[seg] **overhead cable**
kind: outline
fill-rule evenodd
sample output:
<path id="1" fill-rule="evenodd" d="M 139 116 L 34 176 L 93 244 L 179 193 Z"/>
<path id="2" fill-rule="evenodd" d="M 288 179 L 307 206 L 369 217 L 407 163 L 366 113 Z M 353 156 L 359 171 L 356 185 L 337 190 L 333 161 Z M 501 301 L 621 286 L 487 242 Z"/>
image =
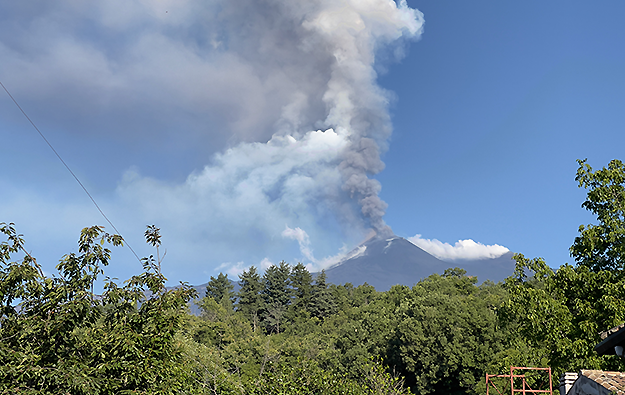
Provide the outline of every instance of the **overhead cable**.
<path id="1" fill-rule="evenodd" d="M 49 147 L 80 186 L 95 206 L 102 216 L 115 231 L 117 234 L 121 235 L 121 233 L 109 219 L 100 207 L 84 185 L 63 159 L 44 135 L 18 103 L 1 81 L 0 80 L 0 85 L 25 117 L 39 134 Z M 141 260 L 127 241 L 125 241 L 125 244 L 139 261 Z"/>

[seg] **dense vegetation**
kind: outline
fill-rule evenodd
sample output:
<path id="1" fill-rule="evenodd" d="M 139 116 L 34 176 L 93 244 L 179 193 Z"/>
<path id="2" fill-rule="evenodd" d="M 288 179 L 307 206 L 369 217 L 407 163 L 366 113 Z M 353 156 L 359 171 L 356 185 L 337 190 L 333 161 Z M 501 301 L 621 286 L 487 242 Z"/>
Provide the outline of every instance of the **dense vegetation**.
<path id="1" fill-rule="evenodd" d="M 398 285 L 385 292 L 378 292 L 369 285 L 327 284 L 323 272 L 313 277 L 302 264 L 289 265 L 283 261 L 260 274 L 253 266 L 238 276 L 238 293 L 226 275 L 212 276 L 204 295 L 197 295 L 187 284 L 168 291 L 160 267 L 158 228 L 150 226 L 145 239 L 156 248 L 156 255 L 143 260 L 145 272 L 120 285 L 106 277 L 103 295 L 94 295 L 93 286 L 112 257 L 108 246 L 122 245 L 123 239 L 96 226 L 82 230 L 77 254 L 67 254 L 58 265 L 58 276 L 46 277 L 34 258 L 25 251 L 24 241 L 12 224 L 0 224 L 0 232 L 6 236 L 0 247 L 0 392 L 7 394 L 84 394 L 151 393 L 176 394 L 484 394 L 484 373 L 503 373 L 511 366 L 551 366 L 556 374 L 583 368 L 623 369 L 623 363 L 615 357 L 598 357 L 592 349 L 599 340 L 598 332 L 625 321 L 625 168 L 619 160 L 596 172 L 581 160 L 576 180 L 590 192 L 584 206 L 597 216 L 598 224 L 583 226 L 570 251 L 577 265 L 564 265 L 554 271 L 541 260 L 517 255 L 516 273 L 501 284 L 486 282 L 478 286 L 476 280 L 457 267 L 421 280 L 412 287 Z M 188 314 L 187 303 L 194 298 L 203 311 L 199 317 Z"/>

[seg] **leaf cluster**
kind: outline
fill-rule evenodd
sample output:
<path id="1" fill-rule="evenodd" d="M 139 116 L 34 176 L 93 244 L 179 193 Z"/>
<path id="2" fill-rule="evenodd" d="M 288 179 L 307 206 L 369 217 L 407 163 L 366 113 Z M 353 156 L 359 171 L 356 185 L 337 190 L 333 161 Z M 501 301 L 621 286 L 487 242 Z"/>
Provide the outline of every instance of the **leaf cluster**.
<path id="1" fill-rule="evenodd" d="M 576 265 L 565 264 L 553 270 L 540 258 L 529 259 L 517 253 L 515 274 L 506 280 L 505 288 L 511 296 L 500 311 L 500 321 L 510 334 L 509 349 L 499 360 L 499 370 L 503 370 L 503 365 L 526 366 L 551 366 L 556 377 L 564 372 L 586 369 L 624 370 L 625 364 L 615 356 L 598 356 L 593 347 L 601 341 L 599 333 L 617 325 L 625 322 L 625 166 L 620 160 L 613 160 L 604 168 L 595 170 L 583 160 L 578 160 L 577 181 L 580 187 L 587 189 L 587 196 L 582 206 L 596 216 L 597 224 L 581 225 L 570 251 Z"/>
<path id="2" fill-rule="evenodd" d="M 106 278 L 104 295 L 93 295 L 93 284 L 109 263 L 111 252 L 107 245 L 118 246 L 124 242 L 120 236 L 107 234 L 101 227 L 84 228 L 80 235 L 77 254 L 65 255 L 57 266 L 58 277 L 44 277 L 34 258 L 27 254 L 20 260 L 12 261 L 11 257 L 24 249 L 24 239 L 15 232 L 14 225 L 2 223 L 0 230 L 7 238 L 0 246 L 0 306 L 2 313 L 0 320 L 0 393 L 52 394 L 173 393 L 184 384 L 184 370 L 180 362 L 181 354 L 173 339 L 183 321 L 182 312 L 194 291 L 186 285 L 172 291 L 165 291 L 165 280 L 152 259 L 143 260 L 145 272 L 129 279 L 123 287 Z"/>
<path id="3" fill-rule="evenodd" d="M 475 278 L 468 277 L 462 269 L 452 269 L 442 276 L 434 275 L 418 283 L 412 288 L 397 286 L 386 292 L 378 292 L 367 284 L 356 287 L 350 284 L 328 286 L 326 291 L 332 305 L 336 306 L 332 314 L 320 317 L 314 316 L 306 309 L 306 293 L 291 281 L 292 292 L 289 316 L 281 331 L 254 330 L 254 321 L 239 300 L 247 295 L 240 292 L 237 310 L 229 310 L 211 298 L 205 298 L 201 303 L 206 313 L 201 317 L 192 319 L 187 329 L 188 335 L 197 345 L 210 349 L 212 370 L 219 366 L 222 370 L 221 380 L 238 376 L 238 388 L 247 383 L 273 383 L 277 377 L 292 386 L 294 382 L 303 389 L 310 385 L 294 379 L 302 380 L 306 377 L 300 369 L 320 369 L 321 377 L 341 377 L 362 387 L 363 373 L 371 369 L 371 358 L 376 359 L 376 368 L 393 379 L 398 391 L 406 391 L 410 388 L 420 394 L 437 393 L 476 393 L 478 383 L 484 374 L 484 366 L 497 351 L 503 348 L 502 339 L 497 330 L 496 307 L 504 301 L 505 293 L 500 286 L 490 283 L 477 287 Z M 215 382 L 204 379 L 207 386 L 213 388 Z M 254 268 L 240 277 L 247 280 Z M 387 389 L 377 393 L 394 393 Z M 298 278 L 308 278 L 300 272 Z M 381 376 L 375 376 L 378 384 Z"/>

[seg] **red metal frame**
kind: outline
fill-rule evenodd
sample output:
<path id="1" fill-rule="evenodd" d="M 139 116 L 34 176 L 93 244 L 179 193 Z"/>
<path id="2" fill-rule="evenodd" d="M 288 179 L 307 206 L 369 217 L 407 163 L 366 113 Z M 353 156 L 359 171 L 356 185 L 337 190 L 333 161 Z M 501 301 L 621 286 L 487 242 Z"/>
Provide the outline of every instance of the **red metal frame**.
<path id="1" fill-rule="evenodd" d="M 491 387 L 500 395 L 504 395 L 491 379 L 493 378 L 510 378 L 510 394 L 513 395 L 520 393 L 524 395 L 531 394 L 546 394 L 553 395 L 551 368 L 517 367 L 510 366 L 510 374 L 500 375 L 492 375 L 486 374 L 486 395 L 490 395 L 489 391 Z M 515 374 L 515 372 L 520 370 L 522 372 L 531 370 L 540 371 L 544 371 L 548 374 L 549 389 L 532 389 L 527 383 L 525 374 Z M 521 388 L 515 388 L 515 382 L 516 380 L 518 385 L 520 380 Z M 543 385 L 546 386 L 546 381 Z"/>

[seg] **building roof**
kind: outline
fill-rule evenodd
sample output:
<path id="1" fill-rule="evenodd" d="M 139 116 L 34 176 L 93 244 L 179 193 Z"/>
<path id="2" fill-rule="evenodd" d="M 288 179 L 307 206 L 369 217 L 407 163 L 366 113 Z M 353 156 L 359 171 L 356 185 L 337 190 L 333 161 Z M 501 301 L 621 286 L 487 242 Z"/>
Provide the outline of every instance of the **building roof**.
<path id="1" fill-rule="evenodd" d="M 619 346 L 625 346 L 625 323 L 624 323 L 599 334 L 603 340 L 598 344 L 594 348 L 596 352 L 600 355 L 611 355 L 615 354 L 614 347 L 618 345 Z"/>
<path id="2" fill-rule="evenodd" d="M 610 391 L 615 391 L 619 395 L 625 395 L 625 372 L 616 372 L 597 370 L 581 370 L 581 374 L 594 381 Z"/>
<path id="3" fill-rule="evenodd" d="M 620 324 L 608 330 L 599 333 L 602 340 L 604 340 L 609 336 L 618 332 L 623 328 L 625 327 L 625 323 Z"/>

